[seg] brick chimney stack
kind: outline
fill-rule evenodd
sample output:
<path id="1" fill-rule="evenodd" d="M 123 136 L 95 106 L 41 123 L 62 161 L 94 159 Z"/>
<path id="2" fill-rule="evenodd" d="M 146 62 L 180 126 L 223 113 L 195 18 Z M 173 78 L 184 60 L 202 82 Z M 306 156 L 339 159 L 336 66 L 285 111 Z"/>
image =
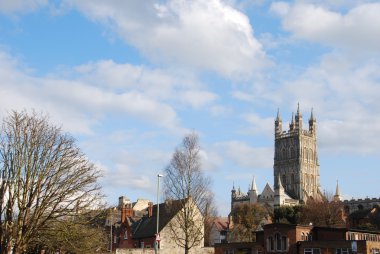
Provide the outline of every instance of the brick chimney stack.
<path id="1" fill-rule="evenodd" d="M 121 210 L 121 223 L 124 223 L 125 221 L 128 217 L 132 217 L 133 215 L 133 211 L 132 204 L 128 203 L 126 205 L 125 203 Z"/>
<path id="2" fill-rule="evenodd" d="M 153 216 L 153 202 L 149 202 L 148 205 L 148 216 L 151 217 Z"/>

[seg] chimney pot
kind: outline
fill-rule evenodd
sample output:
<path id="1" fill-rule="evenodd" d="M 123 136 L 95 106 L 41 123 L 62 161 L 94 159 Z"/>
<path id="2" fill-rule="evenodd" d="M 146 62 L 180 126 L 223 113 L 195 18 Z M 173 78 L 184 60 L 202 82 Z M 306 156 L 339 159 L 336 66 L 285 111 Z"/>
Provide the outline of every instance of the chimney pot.
<path id="1" fill-rule="evenodd" d="M 151 217 L 152 217 L 153 213 L 153 202 L 149 202 L 148 205 L 148 216 Z"/>

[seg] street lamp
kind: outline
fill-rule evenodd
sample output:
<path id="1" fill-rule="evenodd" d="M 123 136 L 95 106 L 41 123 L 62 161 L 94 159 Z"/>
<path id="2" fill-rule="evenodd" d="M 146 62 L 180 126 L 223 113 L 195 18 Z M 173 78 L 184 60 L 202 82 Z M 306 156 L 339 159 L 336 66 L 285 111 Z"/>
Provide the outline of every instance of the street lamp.
<path id="1" fill-rule="evenodd" d="M 158 253 L 159 245 L 157 240 L 159 239 L 159 188 L 160 178 L 164 176 L 160 174 L 158 174 L 157 177 L 157 224 L 156 231 L 155 248 L 155 252 L 156 254 Z"/>

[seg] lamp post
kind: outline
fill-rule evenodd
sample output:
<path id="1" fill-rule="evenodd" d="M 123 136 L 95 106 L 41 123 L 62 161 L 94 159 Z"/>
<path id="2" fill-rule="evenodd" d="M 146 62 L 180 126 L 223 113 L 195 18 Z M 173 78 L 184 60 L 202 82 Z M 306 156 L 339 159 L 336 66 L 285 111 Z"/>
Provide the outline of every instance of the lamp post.
<path id="1" fill-rule="evenodd" d="M 157 240 L 159 237 L 159 188 L 160 178 L 164 176 L 160 174 L 158 174 L 157 177 L 157 220 L 156 231 L 155 248 L 155 253 L 157 254 L 159 249 L 159 244 Z"/>

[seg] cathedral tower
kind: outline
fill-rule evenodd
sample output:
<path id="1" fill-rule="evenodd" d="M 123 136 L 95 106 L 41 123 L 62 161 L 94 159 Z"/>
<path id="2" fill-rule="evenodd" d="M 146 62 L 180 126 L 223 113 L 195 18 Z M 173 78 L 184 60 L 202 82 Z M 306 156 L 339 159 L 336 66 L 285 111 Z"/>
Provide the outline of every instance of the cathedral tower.
<path id="1" fill-rule="evenodd" d="M 282 131 L 282 120 L 278 111 L 275 121 L 275 143 L 274 166 L 274 186 L 282 185 L 287 195 L 291 198 L 306 202 L 309 197 L 318 198 L 321 196 L 319 189 L 320 184 L 319 175 L 319 166 L 317 148 L 316 134 L 317 128 L 312 109 L 309 121 L 309 129 L 305 131 L 302 127 L 302 115 L 300 112 L 298 104 L 296 115 L 292 117 L 288 131 Z M 280 178 L 281 183 L 278 182 Z"/>

